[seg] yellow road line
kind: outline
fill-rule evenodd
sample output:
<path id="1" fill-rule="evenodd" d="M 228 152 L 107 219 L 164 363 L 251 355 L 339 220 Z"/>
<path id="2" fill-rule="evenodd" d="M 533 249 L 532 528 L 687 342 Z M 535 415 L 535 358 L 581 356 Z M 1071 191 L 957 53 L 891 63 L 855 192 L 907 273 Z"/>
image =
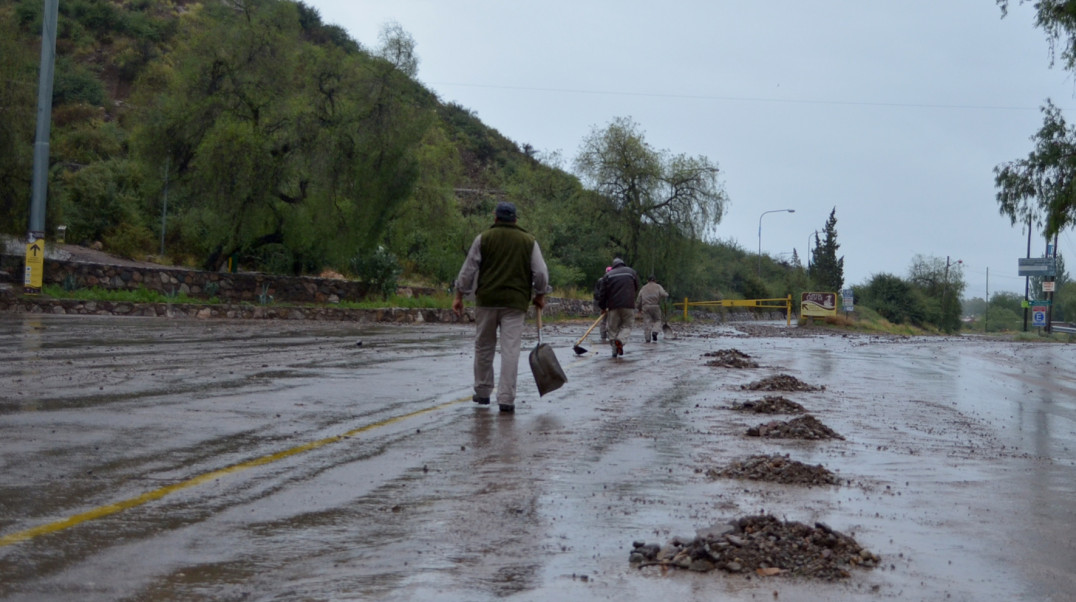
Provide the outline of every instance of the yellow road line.
<path id="1" fill-rule="evenodd" d="M 403 415 L 389 418 L 361 427 L 356 428 L 339 435 L 325 438 L 200 475 L 190 479 L 147 492 L 135 497 L 95 508 L 85 512 L 73 515 L 64 519 L 0 537 L 0 548 L 67 529 L 88 521 L 104 517 L 163 498 L 168 495 L 224 476 L 271 463 L 328 445 L 362 433 L 447 407 L 471 399 L 467 397 L 447 402 L 419 410 Z"/>

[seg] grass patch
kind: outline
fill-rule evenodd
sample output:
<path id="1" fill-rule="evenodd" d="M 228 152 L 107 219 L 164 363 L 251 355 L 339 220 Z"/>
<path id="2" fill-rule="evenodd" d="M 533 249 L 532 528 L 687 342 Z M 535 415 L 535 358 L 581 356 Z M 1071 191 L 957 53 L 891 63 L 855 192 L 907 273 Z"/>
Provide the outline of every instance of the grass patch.
<path id="1" fill-rule="evenodd" d="M 390 307 L 412 309 L 450 309 L 454 297 L 446 294 L 430 296 L 426 295 L 410 297 L 394 295 L 386 299 L 371 299 L 360 301 L 341 301 L 337 306 L 348 309 L 381 309 Z"/>
<path id="2" fill-rule="evenodd" d="M 1020 331 L 1005 333 L 990 333 L 986 336 L 1006 335 L 1005 334 L 1011 335 L 1012 340 L 1020 342 L 1045 342 L 1072 343 L 1076 339 L 1076 335 L 1055 332 L 1047 333 L 1038 328 L 1038 330 L 1025 332 Z"/>
<path id="3" fill-rule="evenodd" d="M 141 285 L 138 289 L 128 290 L 105 289 L 97 287 L 69 290 L 57 285 L 47 285 L 42 288 L 42 294 L 55 299 L 70 299 L 88 301 L 142 303 L 174 303 L 197 304 L 220 304 L 218 297 L 202 298 L 196 298 L 183 293 L 177 293 L 172 295 L 150 290 Z"/>
<path id="4" fill-rule="evenodd" d="M 818 328 L 840 330 L 848 330 L 857 332 L 906 336 L 937 335 L 939 331 L 919 327 L 909 324 L 894 324 L 883 318 L 871 309 L 864 306 L 858 306 L 853 315 L 843 314 L 813 320 L 813 326 Z M 805 320 L 801 318 L 800 325 L 804 325 Z"/>

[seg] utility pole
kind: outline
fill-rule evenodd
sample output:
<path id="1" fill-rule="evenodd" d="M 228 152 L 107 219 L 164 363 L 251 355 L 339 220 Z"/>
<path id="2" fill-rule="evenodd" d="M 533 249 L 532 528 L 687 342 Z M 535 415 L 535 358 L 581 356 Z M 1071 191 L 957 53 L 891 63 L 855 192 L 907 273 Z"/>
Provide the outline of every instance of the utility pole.
<path id="1" fill-rule="evenodd" d="M 49 149 L 57 25 L 58 17 L 58 0 L 45 0 L 43 19 L 37 113 L 36 136 L 34 145 L 32 191 L 26 253 L 24 280 L 24 290 L 28 293 L 38 294 L 42 288 L 45 244 L 45 214 L 49 160 Z"/>
<path id="2" fill-rule="evenodd" d="M 1047 307 L 1045 331 L 1049 335 L 1052 331 L 1052 309 L 1054 293 L 1052 290 L 1047 293 Z M 1058 235 L 1055 231 L 1055 236 L 1052 248 L 1052 255 L 1056 264 L 1057 251 Z M 1051 282 L 1056 282 L 1056 276 L 1048 277 Z M 1050 256 L 1050 246 L 1048 243 L 1047 256 Z M 1044 278 L 1044 283 L 1048 278 Z"/>
<path id="3" fill-rule="evenodd" d="M 1023 331 L 1028 332 L 1029 294 L 1029 288 L 1030 276 L 1025 276 L 1025 293 L 1023 317 Z M 1030 214 L 1028 217 L 1028 237 L 1026 257 L 1030 259 L 1031 239 L 1031 228 L 1032 226 Z"/>
<path id="4" fill-rule="evenodd" d="M 163 259 L 165 252 L 166 214 L 167 216 L 167 203 L 169 179 L 170 163 L 170 156 L 166 160 L 163 195 L 163 199 L 161 219 L 160 253 L 160 257 Z"/>

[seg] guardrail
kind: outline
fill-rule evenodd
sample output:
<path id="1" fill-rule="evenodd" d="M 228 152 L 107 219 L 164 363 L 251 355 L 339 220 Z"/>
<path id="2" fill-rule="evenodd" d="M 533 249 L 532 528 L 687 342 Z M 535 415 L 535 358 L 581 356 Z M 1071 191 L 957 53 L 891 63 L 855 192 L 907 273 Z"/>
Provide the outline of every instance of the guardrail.
<path id="1" fill-rule="evenodd" d="M 791 324 L 792 307 L 793 307 L 791 293 L 786 298 L 766 299 L 728 300 L 706 301 L 691 301 L 685 297 L 683 303 L 673 303 L 673 307 L 683 307 L 683 317 L 687 321 L 689 307 L 738 307 L 768 309 L 784 309 L 786 313 L 786 326 Z"/>

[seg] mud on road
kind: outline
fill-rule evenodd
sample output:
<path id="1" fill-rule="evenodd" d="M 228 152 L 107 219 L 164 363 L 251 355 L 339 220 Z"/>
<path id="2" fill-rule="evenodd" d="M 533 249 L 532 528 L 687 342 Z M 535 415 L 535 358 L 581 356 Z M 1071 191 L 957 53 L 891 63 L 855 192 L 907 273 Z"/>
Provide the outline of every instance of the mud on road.
<path id="1" fill-rule="evenodd" d="M 1076 450 L 1076 362 L 1069 346 L 931 337 L 834 336 L 780 325 L 694 325 L 654 344 L 630 341 L 622 358 L 610 359 L 596 338 L 579 357 L 571 349 L 588 324 L 546 324 L 542 340 L 554 347 L 570 381 L 561 389 L 539 399 L 523 361 L 517 412 L 510 416 L 470 402 L 471 328 L 453 325 L 400 326 L 277 322 L 247 323 L 23 315 L 0 317 L 0 600 L 586 600 L 662 598 L 689 600 L 1067 600 L 1076 588 Z"/>

